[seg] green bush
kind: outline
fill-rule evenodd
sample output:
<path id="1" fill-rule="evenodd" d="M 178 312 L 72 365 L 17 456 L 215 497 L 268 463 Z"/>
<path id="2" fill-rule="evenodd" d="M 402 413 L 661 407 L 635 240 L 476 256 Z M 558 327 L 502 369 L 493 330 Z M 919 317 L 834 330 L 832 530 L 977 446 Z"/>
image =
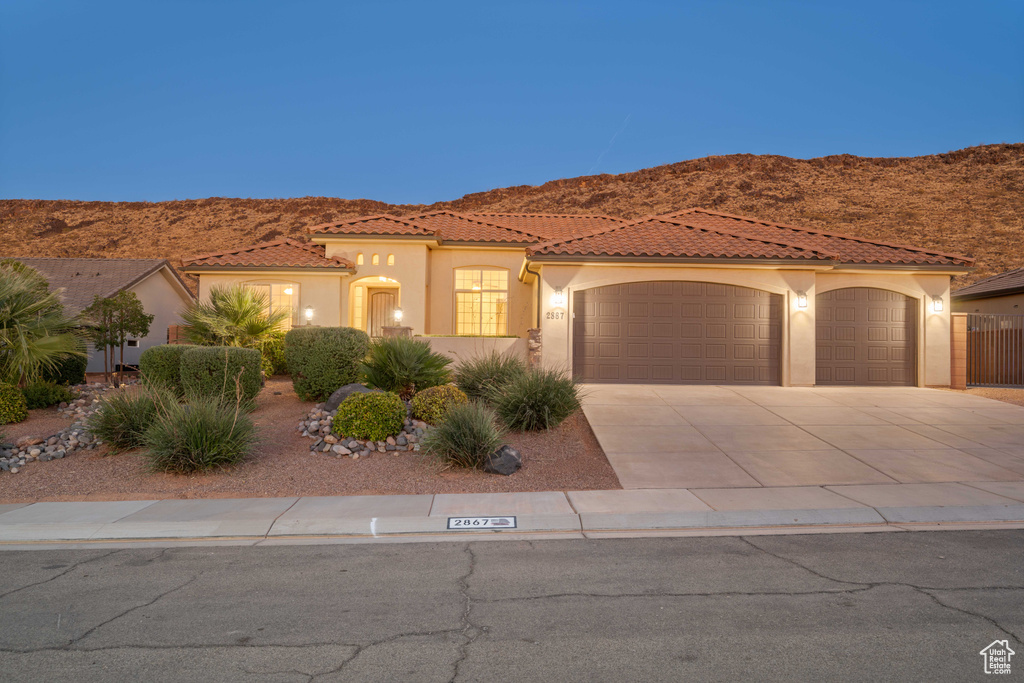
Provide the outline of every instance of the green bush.
<path id="1" fill-rule="evenodd" d="M 19 388 L 13 385 L 4 383 L 0 383 L 0 425 L 20 422 L 28 418 L 27 405 L 25 396 Z"/>
<path id="2" fill-rule="evenodd" d="M 178 403 L 173 395 L 154 395 L 154 389 L 148 388 L 144 390 L 121 389 L 105 395 L 98 410 L 91 415 L 85 425 L 90 433 L 110 444 L 116 449 L 126 450 L 145 446 L 145 434 L 157 417 L 158 407 L 167 406 Z"/>
<path id="3" fill-rule="evenodd" d="M 465 393 L 455 386 L 448 384 L 429 388 L 417 393 L 412 397 L 411 402 L 414 417 L 430 424 L 438 424 L 451 407 L 462 404 L 467 403 L 469 399 Z"/>
<path id="4" fill-rule="evenodd" d="M 353 393 L 340 404 L 333 421 L 333 431 L 338 435 L 361 439 L 380 441 L 397 434 L 402 430 L 407 413 L 405 404 L 397 394 L 386 392 Z"/>
<path id="5" fill-rule="evenodd" d="M 217 397 L 227 404 L 234 405 L 237 401 L 247 410 L 253 409 L 262 384 L 260 351 L 237 347 L 197 347 L 188 348 L 181 356 L 180 366 L 181 386 L 186 396 L 192 397 Z"/>
<path id="6" fill-rule="evenodd" d="M 186 406 L 172 401 L 159 407 L 155 419 L 144 435 L 147 455 L 156 470 L 173 473 L 189 473 L 236 464 L 244 458 L 256 441 L 256 430 L 254 424 L 235 402 L 225 402 L 216 396 L 193 397 Z"/>
<path id="7" fill-rule="evenodd" d="M 58 359 L 54 367 L 43 367 L 40 373 L 40 380 L 67 386 L 71 386 L 85 383 L 86 379 L 85 374 L 89 359 L 87 355 L 78 356 L 66 355 Z M 80 347 L 84 354 L 86 350 L 83 343 Z"/>
<path id="8" fill-rule="evenodd" d="M 469 397 L 479 399 L 486 399 L 494 388 L 503 386 L 527 372 L 525 362 L 516 355 L 505 355 L 493 351 L 489 354 L 472 358 L 461 363 L 455 370 L 455 382 Z"/>
<path id="9" fill-rule="evenodd" d="M 493 388 L 488 395 L 488 399 L 504 423 L 511 429 L 524 431 L 545 429 L 555 427 L 580 407 L 580 388 L 564 371 L 533 369 L 512 380 L 506 385 Z"/>
<path id="10" fill-rule="evenodd" d="M 371 344 L 367 358 L 360 366 L 360 372 L 365 384 L 370 387 L 398 393 L 405 399 L 417 391 L 431 387 L 446 384 L 451 381 L 451 373 L 447 366 L 453 361 L 446 356 L 432 352 L 428 342 L 407 337 L 390 337 L 376 340 Z"/>
<path id="11" fill-rule="evenodd" d="M 423 442 L 425 452 L 441 458 L 453 466 L 476 468 L 483 465 L 487 456 L 501 446 L 504 433 L 496 426 L 494 411 L 479 402 L 470 402 L 453 406 L 441 421 L 427 432 Z"/>
<path id="12" fill-rule="evenodd" d="M 183 393 L 180 368 L 182 355 L 188 350 L 196 347 L 192 345 L 166 344 L 148 348 L 140 355 L 140 373 L 143 379 L 147 384 L 165 387 L 173 391 L 180 397 Z"/>
<path id="13" fill-rule="evenodd" d="M 28 409 L 48 408 L 63 401 L 71 401 L 74 397 L 67 387 L 51 381 L 36 381 L 22 388 L 22 392 L 25 397 Z"/>
<path id="14" fill-rule="evenodd" d="M 346 384 L 354 383 L 358 378 L 359 364 L 365 357 L 370 340 L 365 332 L 353 328 L 341 327 L 300 327 L 290 330 L 285 336 L 285 357 L 288 371 L 291 375 L 295 391 L 302 401 L 324 401 L 337 389 Z"/>
<path id="15" fill-rule="evenodd" d="M 287 365 L 285 357 L 285 333 L 281 332 L 277 332 L 272 334 L 261 344 L 260 349 L 262 357 L 262 370 L 267 377 L 284 374 L 287 374 Z"/>

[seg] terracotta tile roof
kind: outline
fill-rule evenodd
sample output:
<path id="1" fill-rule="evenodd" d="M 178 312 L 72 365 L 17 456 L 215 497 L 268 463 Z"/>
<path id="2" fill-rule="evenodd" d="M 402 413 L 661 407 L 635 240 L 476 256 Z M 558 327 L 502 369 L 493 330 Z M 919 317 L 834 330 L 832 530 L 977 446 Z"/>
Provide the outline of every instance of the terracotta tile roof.
<path id="1" fill-rule="evenodd" d="M 478 214 L 462 214 L 450 211 L 439 211 L 403 218 L 415 225 L 440 236 L 444 242 L 496 242 L 535 243 L 539 241 L 538 236 L 502 224 L 495 220 L 486 220 Z"/>
<path id="2" fill-rule="evenodd" d="M 185 269 L 223 266 L 238 268 L 250 267 L 265 268 L 303 268 L 349 270 L 353 269 L 353 263 L 341 257 L 326 258 L 324 246 L 286 238 L 279 240 L 262 243 L 233 250 L 205 254 L 183 258 Z"/>
<path id="3" fill-rule="evenodd" d="M 166 259 L 113 259 L 91 258 L 31 258 L 11 257 L 16 260 L 34 269 L 46 279 L 51 289 L 63 289 L 61 298 L 68 314 L 77 314 L 92 304 L 95 296 L 107 298 L 140 282 L 165 266 L 187 293 L 188 289 Z"/>
<path id="4" fill-rule="evenodd" d="M 531 255 L 692 256 L 715 256 L 725 258 L 808 258 L 832 260 L 846 264 L 932 265 L 965 266 L 972 264 L 974 260 L 967 257 L 865 239 L 694 208 L 656 217 L 648 217 L 601 233 L 565 240 L 555 240 L 541 244 L 529 250 Z M 721 237 L 710 238 L 711 234 L 726 235 L 749 240 L 747 251 L 739 248 L 740 242 L 732 242 L 734 254 L 723 249 Z M 706 248 L 694 242 L 701 239 L 713 239 Z M 683 233 L 679 236 L 670 236 L 674 226 Z"/>
<path id="5" fill-rule="evenodd" d="M 338 222 L 315 225 L 307 229 L 308 233 L 317 234 L 386 235 L 412 235 L 435 236 L 435 233 L 431 232 L 420 226 L 410 222 L 409 217 L 400 218 L 388 215 L 377 215 L 350 219 Z"/>
<path id="6" fill-rule="evenodd" d="M 832 261 L 834 254 L 770 239 L 735 234 L 720 228 L 694 227 L 657 217 L 650 217 L 583 237 L 546 242 L 527 250 L 530 255 L 703 258 L 746 258 Z"/>
<path id="7" fill-rule="evenodd" d="M 467 215 L 533 235 L 543 240 L 566 239 L 605 230 L 628 221 L 624 219 L 603 215 L 559 214 L 527 213 L 472 213 Z"/>
<path id="8" fill-rule="evenodd" d="M 952 294 L 952 298 L 961 298 L 970 299 L 991 297 L 1020 292 L 1024 292 L 1024 267 L 1001 273 L 979 281 L 958 290 Z"/>

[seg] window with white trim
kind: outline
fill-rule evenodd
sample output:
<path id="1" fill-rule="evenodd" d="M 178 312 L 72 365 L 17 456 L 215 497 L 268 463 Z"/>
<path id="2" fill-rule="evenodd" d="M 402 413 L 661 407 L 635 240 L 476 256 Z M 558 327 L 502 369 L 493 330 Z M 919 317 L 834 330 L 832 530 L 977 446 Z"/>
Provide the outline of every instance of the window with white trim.
<path id="1" fill-rule="evenodd" d="M 503 269 L 480 267 L 460 268 L 455 270 L 455 334 L 477 336 L 502 336 L 507 334 L 508 270 Z"/>
<path id="2" fill-rule="evenodd" d="M 283 330 L 290 330 L 295 323 L 297 308 L 299 288 L 297 284 L 291 283 L 268 283 L 266 284 L 246 284 L 251 288 L 264 293 L 269 303 L 269 312 L 274 312 L 282 310 L 289 312 L 289 316 L 284 319 L 279 327 Z"/>

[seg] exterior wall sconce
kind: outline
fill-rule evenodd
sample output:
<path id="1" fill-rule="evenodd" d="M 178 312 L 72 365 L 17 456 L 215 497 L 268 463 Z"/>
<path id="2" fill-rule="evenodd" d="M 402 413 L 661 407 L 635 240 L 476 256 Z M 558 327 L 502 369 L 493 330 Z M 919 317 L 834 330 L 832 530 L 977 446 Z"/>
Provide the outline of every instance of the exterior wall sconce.
<path id="1" fill-rule="evenodd" d="M 808 309 L 808 302 L 807 295 L 805 291 L 798 291 L 796 294 L 796 300 L 798 309 Z"/>
<path id="2" fill-rule="evenodd" d="M 393 317 L 395 322 L 398 323 L 402 321 L 404 314 L 403 310 L 400 307 L 396 307 L 393 312 Z"/>
<path id="3" fill-rule="evenodd" d="M 552 307 L 557 308 L 564 307 L 566 303 L 566 299 L 563 291 L 560 287 L 559 289 L 555 289 L 550 298 L 550 302 Z"/>
<path id="4" fill-rule="evenodd" d="M 943 300 L 941 296 L 932 297 L 932 306 L 933 312 L 937 313 L 941 313 L 944 309 L 944 304 Z"/>
<path id="5" fill-rule="evenodd" d="M 306 323 L 307 326 L 310 325 L 313 318 L 314 313 L 314 309 L 311 305 L 307 305 L 304 310 Z"/>

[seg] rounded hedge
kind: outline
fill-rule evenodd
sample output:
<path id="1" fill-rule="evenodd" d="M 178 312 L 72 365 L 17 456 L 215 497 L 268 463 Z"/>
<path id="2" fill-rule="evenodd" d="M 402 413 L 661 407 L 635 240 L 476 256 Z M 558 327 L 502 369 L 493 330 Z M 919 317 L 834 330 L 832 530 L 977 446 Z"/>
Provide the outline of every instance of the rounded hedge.
<path id="1" fill-rule="evenodd" d="M 414 417 L 431 425 L 439 423 L 453 406 L 467 403 L 469 399 L 465 392 L 453 385 L 448 384 L 429 388 L 415 394 L 411 400 Z"/>
<path id="2" fill-rule="evenodd" d="M 0 383 L 0 425 L 20 422 L 27 419 L 28 415 L 26 398 L 22 391 L 17 387 L 13 385 L 4 383 Z"/>
<path id="3" fill-rule="evenodd" d="M 359 364 L 365 358 L 369 345 L 369 336 L 363 331 L 346 327 L 299 327 L 291 330 L 285 335 L 285 359 L 288 371 L 291 375 L 296 393 L 304 401 L 325 401 L 337 388 L 357 381 L 359 374 Z"/>
<path id="4" fill-rule="evenodd" d="M 241 401 L 247 409 L 253 408 L 262 385 L 261 364 L 261 353 L 257 350 L 238 347 L 212 347 L 192 346 L 182 353 L 180 363 L 181 386 L 187 397 L 216 397 L 228 404 L 234 404 L 236 400 L 236 377 L 241 389 Z"/>
<path id="5" fill-rule="evenodd" d="M 143 351 L 140 357 L 140 372 L 144 380 L 149 383 L 163 386 L 174 391 L 180 396 L 183 392 L 180 371 L 181 357 L 189 349 L 198 348 L 192 345 L 164 344 L 151 347 Z"/>
<path id="6" fill-rule="evenodd" d="M 21 390 L 25 397 L 29 409 L 47 408 L 60 403 L 70 401 L 74 398 L 71 392 L 67 387 L 51 381 L 37 381 L 27 385 Z"/>
<path id="7" fill-rule="evenodd" d="M 380 441 L 397 434 L 402 430 L 407 413 L 405 404 L 396 393 L 375 391 L 367 393 L 359 393 L 351 395 L 340 404 L 333 422 L 333 430 L 336 434 L 353 438 Z"/>
<path id="8" fill-rule="evenodd" d="M 86 382 L 86 371 L 89 359 L 87 355 L 65 355 L 58 359 L 56 365 L 52 367 L 44 367 L 40 373 L 40 380 L 66 386 L 82 384 Z M 83 343 L 81 350 L 86 351 Z"/>

